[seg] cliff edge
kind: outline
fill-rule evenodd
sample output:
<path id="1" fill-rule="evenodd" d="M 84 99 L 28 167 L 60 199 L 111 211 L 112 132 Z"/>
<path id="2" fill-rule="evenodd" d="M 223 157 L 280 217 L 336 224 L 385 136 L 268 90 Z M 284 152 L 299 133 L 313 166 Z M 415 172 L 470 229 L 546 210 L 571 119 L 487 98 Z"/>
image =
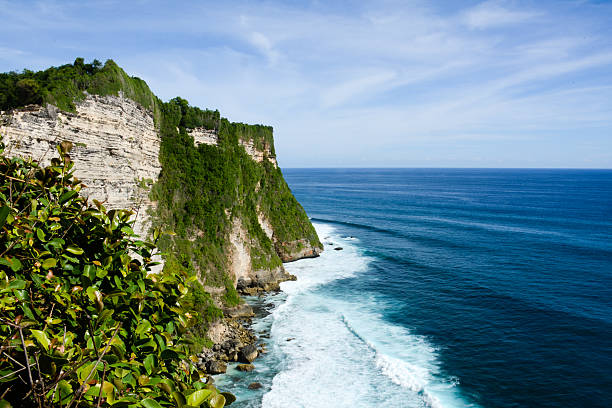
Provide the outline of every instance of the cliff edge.
<path id="1" fill-rule="evenodd" d="M 55 154 L 55 145 L 67 140 L 74 146 L 70 156 L 75 163 L 75 174 L 87 187 L 85 194 L 104 203 L 107 208 L 130 208 L 135 214 L 134 232 L 142 236 L 152 236 L 154 230 L 161 231 L 155 237 L 163 253 L 161 268 L 185 268 L 196 277 L 218 306 L 239 304 L 237 292 L 252 294 L 262 290 L 274 290 L 282 280 L 292 279 L 281 263 L 320 254 L 322 246 L 303 209 L 291 193 L 277 164 L 271 127 L 230 122 L 220 116 L 218 111 L 203 110 L 189 105 L 184 99 L 177 98 L 165 103 L 159 100 L 142 80 L 129 76 L 111 60 L 103 64 L 85 64 L 79 59 L 73 64 L 37 72 L 0 74 L 0 109 L 0 132 L 7 147 L 6 155 L 29 156 L 46 164 Z"/>

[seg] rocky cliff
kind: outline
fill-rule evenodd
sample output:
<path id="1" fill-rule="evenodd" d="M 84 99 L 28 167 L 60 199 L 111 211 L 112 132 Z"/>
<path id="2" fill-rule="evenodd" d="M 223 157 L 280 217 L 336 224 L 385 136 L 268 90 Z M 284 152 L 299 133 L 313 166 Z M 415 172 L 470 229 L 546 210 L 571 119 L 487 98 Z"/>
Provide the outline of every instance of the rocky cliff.
<path id="1" fill-rule="evenodd" d="M 47 101 L 63 101 L 51 93 L 45 94 L 41 104 L 7 110 L 0 114 L 0 132 L 7 147 L 5 154 L 28 156 L 45 163 L 55 156 L 55 146 L 62 141 L 73 142 L 71 157 L 75 164 L 75 174 L 87 187 L 85 194 L 105 203 L 106 208 L 132 208 L 136 215 L 135 232 L 146 236 L 154 226 L 165 232 L 157 243 L 165 252 L 166 266 L 190 269 L 210 293 L 218 295 L 217 303 L 235 304 L 235 289 L 247 293 L 275 289 L 279 282 L 291 278 L 284 270 L 282 262 L 318 255 L 322 247 L 302 208 L 294 199 L 284 181 L 275 156 L 271 128 L 231 123 L 211 113 L 194 108 L 179 98 L 167 103 L 160 102 L 139 79 L 129 77 L 110 60 L 100 71 L 83 74 L 87 84 L 71 101 L 56 105 Z"/>
<path id="2" fill-rule="evenodd" d="M 86 187 L 83 191 L 85 195 L 103 202 L 108 209 L 131 209 L 137 214 L 134 230 L 138 235 L 144 235 L 148 232 L 147 212 L 152 204 L 148 197 L 147 181 L 150 183 L 158 178 L 161 168 L 158 157 L 160 144 L 160 139 L 155 127 L 152 113 L 135 102 L 122 96 L 105 96 L 89 95 L 77 104 L 77 113 L 61 111 L 51 104 L 45 107 L 34 105 L 0 114 L 0 132 L 7 147 L 6 155 L 16 155 L 34 158 L 46 166 L 57 154 L 55 146 L 61 141 L 69 141 L 74 145 L 70 155 L 77 165 L 75 174 Z"/>

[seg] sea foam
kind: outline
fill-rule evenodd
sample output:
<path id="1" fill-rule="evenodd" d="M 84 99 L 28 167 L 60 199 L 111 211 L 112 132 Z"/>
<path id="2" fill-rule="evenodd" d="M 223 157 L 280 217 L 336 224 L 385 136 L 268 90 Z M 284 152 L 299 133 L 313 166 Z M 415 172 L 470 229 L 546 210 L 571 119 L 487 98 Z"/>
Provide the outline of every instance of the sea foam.
<path id="1" fill-rule="evenodd" d="M 287 270 L 298 277 L 297 281 L 283 283 L 281 287 L 286 297 L 275 308 L 271 315 L 270 352 L 277 356 L 278 366 L 269 391 L 263 396 L 262 406 L 267 408 L 286 407 L 451 407 L 470 406 L 460 396 L 455 380 L 445 377 L 440 373 L 436 350 L 424 337 L 415 335 L 408 330 L 385 321 L 379 310 L 389 307 L 378 299 L 365 297 L 360 293 L 338 292 L 342 279 L 359 279 L 360 274 L 369 273 L 368 265 L 371 260 L 360 250 L 358 237 L 341 237 L 331 225 L 316 223 L 315 227 L 323 242 L 331 243 L 319 258 L 298 261 L 286 265 Z M 326 289 L 335 283 L 339 283 L 333 293 Z M 332 250 L 339 245 L 343 250 Z"/>

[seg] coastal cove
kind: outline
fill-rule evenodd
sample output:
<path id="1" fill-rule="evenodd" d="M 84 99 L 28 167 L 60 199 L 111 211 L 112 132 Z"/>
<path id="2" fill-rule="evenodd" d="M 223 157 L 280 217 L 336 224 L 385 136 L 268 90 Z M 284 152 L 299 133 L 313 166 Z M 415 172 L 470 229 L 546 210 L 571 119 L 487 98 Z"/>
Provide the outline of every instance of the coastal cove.
<path id="1" fill-rule="evenodd" d="M 279 407 L 295 401 L 291 406 L 324 406 L 327 397 L 337 406 L 371 407 L 383 400 L 386 406 L 440 407 L 565 406 L 605 407 L 609 399 L 612 331 L 610 295 L 612 262 L 610 211 L 612 188 L 612 171 L 552 170 L 433 169 L 288 169 L 283 172 L 292 190 L 312 219 L 326 250 L 320 258 L 287 264 L 287 270 L 298 277 L 298 281 L 281 283 L 282 292 L 248 300 L 267 311 L 252 324 L 268 352 L 254 362 L 255 371 L 246 374 L 231 370 L 216 383 L 236 393 L 240 407 Z M 248 384 L 255 381 L 264 385 L 257 391 L 247 390 Z"/>

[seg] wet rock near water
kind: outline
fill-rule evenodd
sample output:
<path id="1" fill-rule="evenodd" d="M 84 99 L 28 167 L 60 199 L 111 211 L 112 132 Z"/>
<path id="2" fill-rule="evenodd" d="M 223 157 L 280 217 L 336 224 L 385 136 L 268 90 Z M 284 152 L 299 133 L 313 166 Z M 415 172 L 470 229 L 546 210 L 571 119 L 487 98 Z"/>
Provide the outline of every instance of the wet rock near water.
<path id="1" fill-rule="evenodd" d="M 206 372 L 210 374 L 221 374 L 226 372 L 227 370 L 227 366 L 224 362 L 220 361 L 210 360 L 212 361 L 207 361 L 205 365 Z"/>
<path id="2" fill-rule="evenodd" d="M 254 390 L 262 388 L 264 386 L 261 383 L 257 382 L 252 382 L 254 383 L 250 383 L 248 386 L 249 389 Z"/>
<path id="3" fill-rule="evenodd" d="M 239 361 L 243 363 L 250 363 L 256 359 L 259 353 L 257 347 L 253 344 L 252 344 L 245 346 L 240 352 L 238 358 Z"/>
<path id="4" fill-rule="evenodd" d="M 252 364 L 240 364 L 238 365 L 237 365 L 236 369 L 240 371 L 247 372 L 253 371 L 255 368 L 256 367 Z"/>
<path id="5" fill-rule="evenodd" d="M 256 345 L 257 339 L 248 327 L 251 322 L 250 316 L 240 318 L 225 318 L 223 322 L 225 329 L 221 342 L 214 344 L 212 348 L 203 350 L 197 355 L 198 359 L 195 365 L 201 370 L 208 374 L 217 374 L 224 373 L 227 368 L 227 363 L 232 362 L 240 361 L 247 364 L 251 363 L 257 356 L 259 352 Z"/>

